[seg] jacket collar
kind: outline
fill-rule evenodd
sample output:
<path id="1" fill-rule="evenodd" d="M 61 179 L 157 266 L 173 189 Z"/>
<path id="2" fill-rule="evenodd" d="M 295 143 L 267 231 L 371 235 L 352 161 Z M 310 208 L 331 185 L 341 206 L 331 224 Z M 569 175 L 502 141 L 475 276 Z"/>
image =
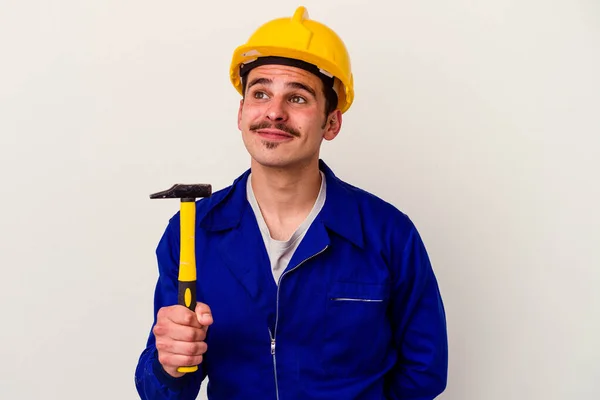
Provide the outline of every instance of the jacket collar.
<path id="1" fill-rule="evenodd" d="M 319 167 L 326 177 L 326 200 L 322 210 L 316 220 L 322 222 L 325 227 L 348 240 L 360 248 L 364 247 L 363 226 L 359 205 L 355 195 L 358 189 L 340 180 L 323 160 L 319 160 Z M 234 180 L 233 184 L 227 188 L 207 199 L 208 203 L 204 210 L 199 210 L 198 220 L 201 227 L 210 231 L 218 231 L 236 228 L 239 224 L 245 211 L 250 207 L 246 197 L 246 183 L 251 171 L 247 169 L 244 173 Z"/>

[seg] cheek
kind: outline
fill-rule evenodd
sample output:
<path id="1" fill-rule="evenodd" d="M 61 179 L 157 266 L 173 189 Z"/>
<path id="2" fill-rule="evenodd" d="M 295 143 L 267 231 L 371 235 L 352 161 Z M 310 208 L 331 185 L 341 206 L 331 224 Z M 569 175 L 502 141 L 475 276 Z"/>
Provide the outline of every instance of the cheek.
<path id="1" fill-rule="evenodd" d="M 257 108 L 250 107 L 246 105 L 242 108 L 241 113 L 241 119 L 240 119 L 242 126 L 247 125 L 252 122 L 261 117 L 261 115 L 260 110 L 255 109 Z"/>
<path id="2" fill-rule="evenodd" d="M 315 120 L 314 118 L 309 121 L 305 121 L 299 125 L 301 125 L 301 131 L 307 135 L 307 140 L 316 142 L 321 140 L 324 134 L 324 131 L 322 127 L 322 121 Z"/>

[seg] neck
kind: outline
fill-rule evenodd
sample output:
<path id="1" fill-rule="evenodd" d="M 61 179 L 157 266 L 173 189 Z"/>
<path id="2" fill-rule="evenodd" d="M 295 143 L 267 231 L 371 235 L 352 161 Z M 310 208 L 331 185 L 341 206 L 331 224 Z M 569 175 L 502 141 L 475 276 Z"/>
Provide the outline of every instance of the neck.
<path id="1" fill-rule="evenodd" d="M 287 169 L 274 168 L 262 166 L 253 160 L 251 170 L 251 182 L 254 193 L 261 210 L 267 219 L 281 222 L 302 219 L 308 214 L 314 205 L 321 186 L 321 177 L 317 160 L 309 164 Z"/>

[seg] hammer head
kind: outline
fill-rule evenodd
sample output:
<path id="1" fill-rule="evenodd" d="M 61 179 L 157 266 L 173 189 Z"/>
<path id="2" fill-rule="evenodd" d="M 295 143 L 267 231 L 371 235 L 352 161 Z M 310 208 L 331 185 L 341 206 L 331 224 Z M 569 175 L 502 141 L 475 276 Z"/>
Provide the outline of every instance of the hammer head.
<path id="1" fill-rule="evenodd" d="M 151 199 L 179 198 L 183 200 L 192 201 L 198 198 L 207 197 L 211 196 L 212 192 L 212 188 L 210 184 L 175 184 L 170 188 L 166 190 L 149 195 Z"/>

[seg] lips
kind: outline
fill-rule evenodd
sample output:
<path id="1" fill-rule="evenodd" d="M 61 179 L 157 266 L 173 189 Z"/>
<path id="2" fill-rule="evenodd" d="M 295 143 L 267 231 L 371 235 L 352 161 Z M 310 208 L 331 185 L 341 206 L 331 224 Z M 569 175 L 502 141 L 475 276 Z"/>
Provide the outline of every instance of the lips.
<path id="1" fill-rule="evenodd" d="M 293 139 L 293 135 L 278 129 L 270 128 L 260 129 L 256 130 L 256 133 L 260 136 L 265 139 L 279 141 L 283 141 Z"/>

